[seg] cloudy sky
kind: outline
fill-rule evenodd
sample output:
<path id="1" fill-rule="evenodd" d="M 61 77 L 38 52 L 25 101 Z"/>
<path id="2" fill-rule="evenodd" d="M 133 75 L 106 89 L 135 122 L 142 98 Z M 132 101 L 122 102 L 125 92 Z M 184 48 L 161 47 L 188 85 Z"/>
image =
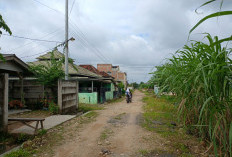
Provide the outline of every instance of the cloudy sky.
<path id="1" fill-rule="evenodd" d="M 195 9 L 208 0 L 69 0 L 69 37 L 73 37 L 77 40 L 70 42 L 70 57 L 74 59 L 77 64 L 90 64 L 95 65 L 98 63 L 111 63 L 114 65 L 120 65 L 121 71 L 127 72 L 129 82 L 140 81 L 146 82 L 151 77 L 148 73 L 154 71 L 154 66 L 162 64 L 170 55 L 187 43 L 188 33 L 192 26 L 203 17 L 209 14 L 219 10 L 220 1 L 202 8 L 198 10 L 199 14 L 195 14 Z M 49 42 L 34 41 L 2 35 L 0 41 L 1 53 L 13 53 L 26 62 L 35 60 L 40 55 L 44 54 L 49 50 L 56 46 L 60 41 L 64 41 L 64 14 L 65 0 L 0 0 L 0 12 L 15 36 L 39 39 L 58 42 Z M 221 38 L 226 37 L 232 34 L 232 16 L 209 20 L 194 31 L 189 38 L 193 39 L 202 40 L 203 36 L 200 33 L 208 32 Z M 222 10 L 232 10 L 232 0 L 224 0 L 224 4 Z"/>

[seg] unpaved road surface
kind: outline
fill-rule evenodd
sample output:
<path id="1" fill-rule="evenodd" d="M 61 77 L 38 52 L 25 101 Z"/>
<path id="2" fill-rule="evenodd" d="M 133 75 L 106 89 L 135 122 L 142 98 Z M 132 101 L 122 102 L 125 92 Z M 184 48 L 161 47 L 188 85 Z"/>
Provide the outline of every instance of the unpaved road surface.
<path id="1" fill-rule="evenodd" d="M 142 99 L 144 94 L 138 91 L 134 91 L 132 103 L 127 104 L 125 100 L 114 104 L 107 106 L 105 110 L 98 111 L 99 114 L 95 121 L 84 125 L 78 132 L 75 132 L 75 137 L 66 141 L 61 145 L 56 147 L 54 156 L 59 157 L 99 157 L 103 156 L 116 157 L 132 157 L 141 156 L 137 153 L 152 147 L 153 148 L 159 146 L 158 139 L 152 141 L 154 142 L 149 142 L 151 135 L 151 132 L 147 131 L 139 125 L 140 117 L 141 117 L 143 104 Z"/>

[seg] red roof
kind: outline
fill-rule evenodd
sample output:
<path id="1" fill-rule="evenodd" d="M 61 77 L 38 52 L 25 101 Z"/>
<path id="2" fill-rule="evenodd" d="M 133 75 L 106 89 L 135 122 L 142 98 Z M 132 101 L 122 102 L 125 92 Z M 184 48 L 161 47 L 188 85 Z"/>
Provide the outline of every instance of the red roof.
<path id="1" fill-rule="evenodd" d="M 90 65 L 79 65 L 82 67 L 94 73 L 101 75 L 100 73 L 101 72 L 97 70 L 94 66 Z"/>
<path id="2" fill-rule="evenodd" d="M 114 78 L 112 76 L 103 71 L 100 71 L 100 74 L 104 77 L 108 77 L 106 78 L 111 77 Z"/>
<path id="3" fill-rule="evenodd" d="M 79 65 L 82 67 L 92 72 L 102 76 L 105 77 L 110 78 L 108 77 L 113 77 L 111 76 L 105 72 L 97 70 L 94 66 L 90 65 Z"/>

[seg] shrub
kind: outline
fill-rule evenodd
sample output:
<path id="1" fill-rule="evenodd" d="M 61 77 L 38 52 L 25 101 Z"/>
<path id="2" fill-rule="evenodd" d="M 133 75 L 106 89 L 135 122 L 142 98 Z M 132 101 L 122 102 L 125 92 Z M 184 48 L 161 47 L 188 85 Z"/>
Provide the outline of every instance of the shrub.
<path id="1" fill-rule="evenodd" d="M 59 112 L 59 108 L 57 104 L 56 104 L 52 101 L 50 102 L 49 103 L 49 111 L 53 114 L 58 114 Z"/>
<path id="2" fill-rule="evenodd" d="M 27 157 L 31 155 L 31 153 L 23 149 L 18 149 L 20 150 L 17 150 L 5 155 L 5 157 Z"/>

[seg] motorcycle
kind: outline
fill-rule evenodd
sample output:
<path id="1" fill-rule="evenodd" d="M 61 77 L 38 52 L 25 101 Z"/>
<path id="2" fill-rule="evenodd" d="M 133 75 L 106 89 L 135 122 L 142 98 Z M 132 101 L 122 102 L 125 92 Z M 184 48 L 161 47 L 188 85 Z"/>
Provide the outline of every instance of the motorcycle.
<path id="1" fill-rule="evenodd" d="M 128 103 L 132 102 L 132 98 L 128 93 L 126 96 L 126 102 Z"/>

